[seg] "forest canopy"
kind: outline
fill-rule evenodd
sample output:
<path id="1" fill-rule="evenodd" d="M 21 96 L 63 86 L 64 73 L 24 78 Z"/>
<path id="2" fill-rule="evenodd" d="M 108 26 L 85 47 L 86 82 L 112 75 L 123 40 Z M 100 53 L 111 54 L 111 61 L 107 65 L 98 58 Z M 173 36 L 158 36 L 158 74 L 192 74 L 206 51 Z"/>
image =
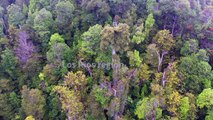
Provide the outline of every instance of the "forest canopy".
<path id="1" fill-rule="evenodd" d="M 213 65 L 213 0 L 0 0 L 0 120 L 205 120 L 213 120 L 213 73 L 212 69 Z"/>

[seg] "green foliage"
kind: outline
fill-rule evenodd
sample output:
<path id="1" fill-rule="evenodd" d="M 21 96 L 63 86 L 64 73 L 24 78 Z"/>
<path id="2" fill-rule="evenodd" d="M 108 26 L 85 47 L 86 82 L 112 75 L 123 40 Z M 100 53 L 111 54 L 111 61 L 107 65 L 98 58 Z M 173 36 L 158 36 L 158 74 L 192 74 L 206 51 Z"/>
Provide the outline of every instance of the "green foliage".
<path id="1" fill-rule="evenodd" d="M 176 120 L 201 119 L 212 120 L 213 108 L 212 95 L 213 97 L 212 87 L 213 73 L 212 69 L 213 61 L 212 57 L 213 53 L 213 23 L 213 4 L 212 0 L 0 0 L 0 115 L 0 119 L 9 120 L 66 120 L 80 120 L 84 119 L 93 120 L 132 120 L 136 119 L 149 120 L 168 120 Z M 25 56 L 28 56 L 26 62 L 20 59 Z M 28 36 L 19 33 L 24 30 Z M 80 66 L 79 62 L 83 62 L 85 64 Z M 119 64 L 122 67 L 115 67 Z M 18 43 L 22 43 L 21 47 Z"/>
<path id="2" fill-rule="evenodd" d="M 180 106 L 181 102 L 181 96 L 177 91 L 173 91 L 170 95 L 169 93 L 167 100 L 168 98 L 167 102 L 168 106 L 167 110 L 171 113 L 169 114 L 172 114 L 176 116 L 178 115 L 178 107 Z"/>
<path id="3" fill-rule="evenodd" d="M 42 7 L 47 8 L 48 8 L 48 7 L 50 3 L 50 1 L 44 0 L 30 0 L 29 3 L 29 11 L 33 13 L 39 11 Z M 52 0 L 51 2 L 53 2 Z"/>
<path id="4" fill-rule="evenodd" d="M 59 101 L 57 98 L 53 98 L 50 102 L 50 104 L 51 108 L 48 108 L 52 111 L 49 113 L 50 118 L 52 118 L 52 119 L 57 117 L 57 116 L 59 112 L 60 111 L 58 107 Z"/>
<path id="5" fill-rule="evenodd" d="M 9 6 L 8 5 L 7 11 L 8 9 L 8 14 L 9 16 L 8 21 L 10 25 L 18 26 L 23 24 L 25 21 L 25 16 L 22 10 L 18 5 L 12 4 Z"/>
<path id="6" fill-rule="evenodd" d="M 60 101 L 56 95 L 52 95 L 52 93 L 48 98 L 48 104 L 49 102 L 48 109 L 48 118 L 51 119 L 63 119 L 63 116 L 64 118 L 62 111 L 61 113 L 61 108 Z"/>
<path id="7" fill-rule="evenodd" d="M 53 85 L 51 84 L 56 84 L 58 81 L 59 77 L 60 77 L 66 73 L 67 71 L 67 70 L 66 66 L 63 66 L 63 63 L 59 64 L 58 62 L 56 65 L 52 64 L 48 64 L 45 66 L 44 67 L 42 72 L 40 76 L 40 80 L 42 81 L 42 76 L 41 76 L 43 73 L 43 80 L 48 84 Z"/>
<path id="8" fill-rule="evenodd" d="M 138 44 L 139 44 L 144 41 L 146 36 L 145 33 L 142 32 L 142 29 L 143 25 L 142 25 L 138 27 L 138 30 L 135 34 L 132 39 L 132 41 L 137 43 Z"/>
<path id="9" fill-rule="evenodd" d="M 129 48 L 130 39 L 129 36 L 130 35 L 129 30 L 130 29 L 128 25 L 126 24 L 121 23 L 119 24 L 117 25 L 119 26 L 112 27 L 108 25 L 104 27 L 102 31 L 101 32 L 101 40 L 100 47 L 102 51 L 103 49 L 103 51 L 108 49 L 110 45 L 111 46 L 113 47 L 111 48 L 117 52 L 118 51 L 122 53 L 123 52 L 128 50 Z"/>
<path id="10" fill-rule="evenodd" d="M 45 76 L 44 73 L 40 73 L 39 75 L 39 79 L 42 80 L 44 80 Z"/>
<path id="11" fill-rule="evenodd" d="M 27 116 L 25 120 L 35 120 L 35 118 L 31 115 L 29 116 Z"/>
<path id="12" fill-rule="evenodd" d="M 42 95 L 42 91 L 41 91 L 37 89 L 28 89 L 27 86 L 23 86 L 23 88 L 21 92 L 22 94 L 22 103 L 21 101 L 22 108 L 24 112 L 27 116 L 31 115 L 35 117 L 37 119 L 42 119 L 44 115 L 45 111 L 44 108 L 46 104 L 44 96 Z"/>
<path id="13" fill-rule="evenodd" d="M 34 24 L 33 27 L 38 33 L 41 38 L 40 37 L 41 41 L 39 41 L 43 44 L 41 45 L 47 46 L 49 39 L 49 37 L 51 33 L 51 29 L 53 26 L 53 20 L 51 12 L 46 10 L 45 8 L 41 9 L 36 15 L 34 20 Z"/>
<path id="14" fill-rule="evenodd" d="M 19 94 L 18 96 L 15 92 L 11 92 L 9 95 L 9 101 L 10 103 L 13 107 L 14 108 L 18 111 L 18 107 L 19 109 L 21 105 L 21 100 Z"/>
<path id="15" fill-rule="evenodd" d="M 73 17 L 73 13 L 74 9 L 75 9 L 73 4 L 69 1 L 61 1 L 57 3 L 56 6 L 56 12 L 57 16 L 56 21 L 59 25 L 69 25 L 70 21 L 71 23 L 71 18 Z"/>
<path id="16" fill-rule="evenodd" d="M 155 35 L 154 40 L 156 43 L 156 47 L 160 49 L 158 50 L 164 51 L 168 51 L 174 46 L 175 42 L 174 38 L 173 40 L 173 35 L 171 34 L 169 30 L 162 30 L 160 31 Z"/>
<path id="17" fill-rule="evenodd" d="M 190 55 L 197 52 L 198 50 L 198 41 L 194 39 L 190 39 L 190 40 L 185 42 L 184 46 L 182 47 L 180 52 L 182 56 L 183 55 L 185 56 Z"/>
<path id="18" fill-rule="evenodd" d="M 71 88 L 72 88 L 77 91 L 77 90 L 81 90 L 85 89 L 85 87 L 87 83 L 86 77 L 83 73 L 82 71 L 77 71 L 76 73 L 70 72 L 69 71 L 65 77 L 64 85 L 65 83 L 65 85 L 70 87 Z M 82 90 L 81 92 L 83 92 Z"/>
<path id="19" fill-rule="evenodd" d="M 180 111 L 181 115 L 181 119 L 185 120 L 186 118 L 187 120 L 188 113 L 190 109 L 190 103 L 188 102 L 190 102 L 188 97 L 183 97 L 181 100 Z"/>
<path id="20" fill-rule="evenodd" d="M 11 91 L 11 81 L 7 79 L 0 79 L 0 93 L 6 93 L 10 91 Z"/>
<path id="21" fill-rule="evenodd" d="M 148 36 L 149 38 L 149 33 L 155 22 L 155 20 L 152 13 L 150 13 L 147 18 L 145 22 L 145 28 L 143 24 L 143 22 L 138 28 L 137 26 L 137 30 L 134 36 L 133 37 L 132 41 L 137 43 L 138 44 L 139 44 L 144 41 Z"/>
<path id="22" fill-rule="evenodd" d="M 17 74 L 18 60 L 16 56 L 15 58 L 14 52 L 9 49 L 5 49 L 7 50 L 4 50 L 1 56 L 1 69 L 3 69 L 3 71 L 7 74 L 12 78 L 18 77 L 16 76 Z"/>
<path id="23" fill-rule="evenodd" d="M 207 88 L 211 87 L 211 83 L 210 85 L 210 87 L 208 83 L 212 80 L 212 74 L 211 67 L 207 62 L 203 61 L 199 61 L 197 57 L 193 55 L 191 56 L 183 57 L 179 66 L 180 71 L 184 76 L 185 89 L 186 89 L 193 92 L 200 92 L 202 84 L 206 86 L 203 87 Z"/>
<path id="24" fill-rule="evenodd" d="M 94 55 L 98 55 L 96 54 L 100 51 L 100 47 L 97 45 L 100 44 L 101 38 L 101 30 L 103 29 L 101 25 L 97 24 L 98 25 L 95 25 L 89 28 L 90 29 L 82 34 L 82 39 L 83 39 L 79 44 L 79 56 L 84 59 L 86 59 L 90 58 Z"/>
<path id="25" fill-rule="evenodd" d="M 102 0 L 86 0 L 82 2 L 82 5 L 84 8 L 85 9 L 89 12 L 93 12 L 92 11 L 97 15 L 98 18 L 98 16 L 102 17 L 106 17 L 107 16 L 109 11 L 110 11 L 110 7 L 106 1 Z"/>
<path id="26" fill-rule="evenodd" d="M 138 78 L 143 81 L 149 80 L 149 79 L 151 76 L 152 71 L 148 70 L 150 69 L 148 65 L 146 64 L 142 64 L 140 67 L 138 74 Z"/>
<path id="27" fill-rule="evenodd" d="M 84 107 L 80 100 L 80 99 L 77 93 L 76 93 L 72 90 L 70 90 L 66 87 L 60 86 L 56 86 L 53 88 L 53 92 L 57 93 L 59 96 L 60 101 L 62 105 L 62 109 L 67 113 L 67 117 L 70 119 L 75 119 L 73 118 L 81 119 L 82 117 L 83 111 L 83 107 Z"/>
<path id="28" fill-rule="evenodd" d="M 203 49 L 200 49 L 196 55 L 198 59 L 198 60 L 203 61 L 209 62 L 209 56 L 207 55 L 207 51 Z"/>
<path id="29" fill-rule="evenodd" d="M 148 103 L 149 98 L 143 98 L 143 100 L 138 103 L 138 106 L 135 112 L 135 113 L 138 117 L 140 119 L 144 119 L 145 117 L 146 104 Z"/>
<path id="30" fill-rule="evenodd" d="M 37 10 L 36 6 L 37 2 L 37 0 L 30 0 L 29 8 L 30 12 L 34 12 L 33 13 Z"/>
<path id="31" fill-rule="evenodd" d="M 157 104 L 155 99 L 151 99 L 146 97 L 144 98 L 142 99 L 144 100 L 139 101 L 137 104 L 136 108 L 135 113 L 139 119 L 144 119 L 152 117 L 152 110 L 153 110 L 155 105 L 153 104 Z M 156 110 L 156 119 L 157 119 L 161 118 L 162 114 L 162 109 L 157 107 Z"/>
<path id="32" fill-rule="evenodd" d="M 205 116 L 205 120 L 211 120 L 213 117 L 213 111 L 211 110 L 210 109 L 207 113 L 206 118 Z"/>
<path id="33" fill-rule="evenodd" d="M 47 7 L 50 3 L 50 1 L 44 0 L 38 0 L 41 5 L 45 7 Z"/>
<path id="34" fill-rule="evenodd" d="M 67 62 L 68 62 L 71 56 L 69 54 L 71 51 L 70 47 L 66 44 L 64 43 L 55 43 L 52 45 L 51 46 L 48 52 L 47 53 L 47 59 L 49 63 L 55 63 L 59 64 L 57 63 L 62 63 L 63 59 L 64 60 Z"/>
<path id="35" fill-rule="evenodd" d="M 101 104 L 102 106 L 106 106 L 109 102 L 110 98 L 106 96 L 105 95 L 107 91 L 105 90 L 107 89 L 102 89 L 97 86 L 95 87 L 94 88 L 94 92 L 95 100 Z"/>
<path id="36" fill-rule="evenodd" d="M 140 57 L 139 52 L 136 50 L 133 51 L 135 52 L 129 51 L 127 53 L 128 58 L 129 56 L 129 63 L 131 67 L 139 67 L 141 65 L 142 61 Z"/>
<path id="37" fill-rule="evenodd" d="M 203 107 L 211 108 L 213 104 L 213 100 L 211 99 L 213 96 L 213 90 L 210 88 L 206 89 L 205 89 L 198 95 L 197 102 L 197 106 L 200 108 L 205 108 Z"/>
<path id="38" fill-rule="evenodd" d="M 158 65 L 158 55 L 156 51 L 159 51 L 157 47 L 156 48 L 156 44 L 152 44 L 148 45 L 148 46 L 146 50 L 145 61 L 145 63 L 150 64 L 151 64 L 152 67 L 156 68 Z"/>
<path id="39" fill-rule="evenodd" d="M 154 7 L 157 3 L 156 0 L 150 0 L 146 2 L 146 8 L 149 13 L 154 11 Z"/>
<path id="40" fill-rule="evenodd" d="M 64 43 L 64 40 L 62 36 L 61 37 L 58 33 L 54 33 L 56 34 L 51 35 L 49 43 L 50 47 L 51 46 L 57 43 Z"/>
<path id="41" fill-rule="evenodd" d="M 141 91 L 141 98 L 143 98 L 147 95 L 148 91 L 147 83 L 146 85 L 145 83 Z"/>
<path id="42" fill-rule="evenodd" d="M 34 29 L 38 31 L 39 32 L 45 31 L 49 31 L 49 27 L 50 29 L 53 23 L 52 15 L 51 12 L 48 11 L 44 8 L 40 10 L 36 15 L 34 22 Z"/>
<path id="43" fill-rule="evenodd" d="M 0 94 L 0 116 L 1 116 L 5 119 L 12 119 L 14 113 L 12 111 L 12 107 L 9 103 L 9 102 L 7 94 Z"/>
<path id="44" fill-rule="evenodd" d="M 150 30 L 153 26 L 155 24 L 155 20 L 153 15 L 154 14 L 150 13 L 147 18 L 145 22 L 145 31 L 146 35 L 148 35 L 150 31 Z"/>
<path id="45" fill-rule="evenodd" d="M 26 76 L 28 77 L 35 78 L 36 75 L 36 79 L 38 75 L 42 68 L 40 59 L 38 57 L 40 56 L 37 54 L 35 54 L 30 58 L 29 59 L 26 64 L 25 64 L 23 68 L 23 72 L 27 73 Z"/>
<path id="46" fill-rule="evenodd" d="M 113 53 L 109 50 L 107 51 L 102 51 L 98 52 L 97 59 L 96 57 L 95 62 L 100 63 L 104 62 L 107 63 L 111 63 L 112 61 L 111 57 L 112 59 L 112 54 L 110 53 Z"/>
<path id="47" fill-rule="evenodd" d="M 89 30 L 83 33 L 82 36 L 83 40 L 92 42 L 93 41 L 94 41 L 93 46 L 95 44 L 99 44 L 99 42 L 101 38 L 101 33 L 100 33 L 102 29 L 103 29 L 101 25 L 97 24 L 89 28 Z"/>
<path id="48" fill-rule="evenodd" d="M 166 80 L 167 84 L 166 82 L 167 86 L 166 85 L 167 89 L 169 89 L 173 91 L 173 90 L 177 89 L 177 86 L 180 86 L 181 80 L 179 76 L 179 72 L 177 68 L 177 62 L 175 62 L 172 64 L 172 68 L 170 64 L 169 67 L 166 69 L 169 69 L 169 71 L 164 70 L 168 73 L 166 73 L 167 77 L 166 75 L 167 82 Z M 172 91 L 167 90 L 168 92 L 168 93 Z"/>

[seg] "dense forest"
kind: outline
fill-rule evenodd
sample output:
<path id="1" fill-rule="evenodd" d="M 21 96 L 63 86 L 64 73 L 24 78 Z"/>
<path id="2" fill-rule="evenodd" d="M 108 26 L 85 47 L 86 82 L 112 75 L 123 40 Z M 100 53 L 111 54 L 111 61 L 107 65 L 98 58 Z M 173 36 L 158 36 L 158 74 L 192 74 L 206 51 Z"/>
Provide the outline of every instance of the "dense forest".
<path id="1" fill-rule="evenodd" d="M 213 120 L 213 73 L 212 69 L 213 65 L 213 0 L 0 0 L 0 120 Z"/>

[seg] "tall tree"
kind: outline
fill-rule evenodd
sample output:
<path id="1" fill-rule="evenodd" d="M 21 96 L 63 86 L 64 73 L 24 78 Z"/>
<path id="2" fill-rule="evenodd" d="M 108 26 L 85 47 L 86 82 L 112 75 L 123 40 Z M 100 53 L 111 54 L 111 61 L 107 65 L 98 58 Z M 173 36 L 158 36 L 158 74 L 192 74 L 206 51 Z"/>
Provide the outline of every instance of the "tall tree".
<path id="1" fill-rule="evenodd" d="M 30 0 L 29 3 L 29 11 L 33 13 L 34 13 L 42 9 L 43 8 L 47 9 L 50 4 L 50 1 L 42 0 Z"/>
<path id="2" fill-rule="evenodd" d="M 149 98 L 145 97 L 145 98 L 142 99 L 144 100 L 139 101 L 137 104 L 136 108 L 135 113 L 139 119 L 157 119 L 161 118 L 162 114 L 162 109 L 158 107 L 159 105 L 157 104 L 159 104 L 157 100 L 154 98 Z"/>
<path id="3" fill-rule="evenodd" d="M 198 58 L 194 55 L 190 55 L 192 56 L 189 56 L 181 58 L 180 64 L 179 66 L 180 72 L 183 76 L 184 82 L 185 83 L 184 88 L 188 91 L 190 91 L 194 93 L 198 93 L 201 92 L 203 85 L 206 88 L 210 88 L 211 86 L 212 74 L 211 67 L 208 62 L 198 60 Z"/>
<path id="4" fill-rule="evenodd" d="M 159 51 L 157 47 L 156 48 L 156 44 L 151 44 L 147 46 L 145 57 L 145 63 L 149 64 L 150 65 L 152 66 L 150 67 L 157 68 L 158 68 L 158 64 L 159 60 L 158 62 L 159 57 L 156 51 Z"/>
<path id="5" fill-rule="evenodd" d="M 185 43 L 181 49 L 180 53 L 185 56 L 190 55 L 197 52 L 198 50 L 198 41 L 194 39 L 190 39 L 190 40 L 185 42 Z"/>
<path id="6" fill-rule="evenodd" d="M 17 77 L 18 69 L 17 70 L 18 64 L 18 59 L 15 55 L 13 51 L 12 51 L 7 48 L 8 49 L 4 50 L 1 56 L 1 68 L 5 74 L 6 73 L 10 77 L 13 79 L 15 79 Z"/>
<path id="7" fill-rule="evenodd" d="M 2 94 L 1 92 L 0 97 L 0 115 L 1 117 L 2 115 L 3 119 L 11 119 L 15 116 L 13 116 L 14 112 L 13 114 L 12 109 L 13 109 L 9 102 L 8 97 L 8 95 L 6 94 Z"/>
<path id="8" fill-rule="evenodd" d="M 82 59 L 86 60 L 91 59 L 92 56 L 96 56 L 98 55 L 100 50 L 100 46 L 97 46 L 100 44 L 101 38 L 101 33 L 102 29 L 103 29 L 101 25 L 97 24 L 98 25 L 95 25 L 89 28 L 90 29 L 82 34 L 82 38 L 83 40 L 79 42 L 79 57 Z"/>
<path id="9" fill-rule="evenodd" d="M 111 49 L 113 53 L 114 55 L 114 53 L 119 51 L 121 53 L 128 50 L 129 48 L 130 39 L 129 36 L 130 35 L 129 30 L 129 26 L 126 24 L 121 23 L 116 26 L 112 27 L 108 25 L 104 27 L 104 28 L 101 33 L 102 38 L 101 41 L 101 50 L 104 50 Z"/>
<path id="10" fill-rule="evenodd" d="M 32 115 L 34 118 L 39 119 L 39 120 L 43 118 L 45 111 L 44 107 L 45 107 L 46 104 L 45 99 L 42 93 L 43 92 L 37 89 L 30 89 L 26 87 L 28 86 L 23 86 L 21 93 L 22 95 L 22 108 L 26 116 Z"/>
<path id="11" fill-rule="evenodd" d="M 55 11 L 56 15 L 56 17 L 55 22 L 57 27 L 57 31 L 64 34 L 67 34 L 67 38 L 70 38 L 68 37 L 71 33 L 70 32 L 70 30 L 73 26 L 74 22 L 73 24 L 74 20 L 73 21 L 74 17 L 74 12 L 75 8 L 73 2 L 71 1 L 59 1 L 56 5 Z"/>
<path id="12" fill-rule="evenodd" d="M 168 106 L 167 110 L 169 111 L 172 116 L 177 116 L 178 114 L 178 108 L 180 107 L 181 101 L 181 96 L 177 91 L 173 91 L 172 94 L 170 94 L 167 98 L 167 102 Z"/>
<path id="13" fill-rule="evenodd" d="M 103 0 L 84 0 L 84 2 L 83 0 L 81 4 L 83 8 L 89 12 L 94 11 L 96 17 L 98 18 L 105 17 L 107 16 L 109 11 L 110 11 L 110 8 L 107 2 Z"/>
<path id="14" fill-rule="evenodd" d="M 33 26 L 34 28 L 37 32 L 40 37 L 40 42 L 42 43 L 43 49 L 47 49 L 47 47 L 49 39 L 51 33 L 51 29 L 53 26 L 53 20 L 51 12 L 46 10 L 45 8 L 41 9 L 36 15 L 34 20 L 34 24 Z"/>
<path id="15" fill-rule="evenodd" d="M 26 64 L 28 60 L 32 57 L 35 52 L 35 47 L 31 41 L 29 41 L 29 36 L 27 32 L 25 31 L 20 31 L 18 34 L 18 46 L 16 50 L 16 55 L 19 59 L 20 63 L 25 64 Z"/>
<path id="16" fill-rule="evenodd" d="M 200 13 L 199 16 L 198 23 L 194 23 L 197 24 L 195 30 L 198 36 L 198 38 L 212 40 L 213 26 L 213 19 L 212 21 L 213 13 L 213 6 L 209 6 L 205 7 Z"/>
<path id="17" fill-rule="evenodd" d="M 79 71 L 75 73 L 71 72 L 67 72 L 69 73 L 65 76 L 65 79 L 64 84 L 69 87 L 73 89 L 77 92 L 80 92 L 80 90 L 82 94 L 84 91 L 82 90 L 85 90 L 87 82 L 86 77 L 83 73 L 82 71 Z"/>
<path id="18" fill-rule="evenodd" d="M 7 7 L 9 17 L 8 15 L 8 21 L 10 25 L 19 26 L 24 24 L 25 20 L 25 16 L 21 8 L 20 7 L 20 6 L 13 4 L 11 4 L 11 5 Z"/>
<path id="19" fill-rule="evenodd" d="M 65 64 L 69 61 L 70 56 L 69 54 L 71 51 L 70 47 L 66 44 L 64 43 L 55 43 L 55 44 L 51 46 L 51 47 L 47 52 L 47 59 L 49 63 L 52 63 L 56 65 L 61 64 L 64 60 Z"/>
<path id="20" fill-rule="evenodd" d="M 112 52 L 112 64 L 116 66 L 114 67 L 113 68 L 113 82 L 115 83 L 120 79 L 119 76 L 119 68 L 121 71 L 120 57 L 116 54 L 118 53 L 122 54 L 123 53 L 129 49 L 130 40 L 129 36 L 130 36 L 129 30 L 129 26 L 127 24 L 119 23 L 119 24 L 112 27 L 108 25 L 104 27 L 101 33 L 101 40 L 100 47 L 102 51 L 107 50 L 113 51 Z"/>
<path id="21" fill-rule="evenodd" d="M 168 54 L 169 51 L 171 50 L 175 43 L 175 41 L 172 35 L 169 30 L 162 30 L 158 32 L 153 39 L 156 45 L 156 47 L 158 50 L 156 51 L 158 56 L 158 70 L 160 73 L 161 69 L 162 63 L 165 55 Z"/>
<path id="22" fill-rule="evenodd" d="M 66 112 L 68 119 L 69 120 L 83 119 L 83 115 L 84 107 L 81 101 L 80 100 L 79 95 L 74 92 L 76 91 L 72 90 L 69 90 L 69 88 L 61 86 L 56 86 L 53 88 L 53 92 L 57 93 L 59 95 L 59 99 L 60 99 L 62 105 L 62 109 Z"/>
<path id="23" fill-rule="evenodd" d="M 65 62 L 65 64 L 69 61 L 71 56 L 70 56 L 69 52 L 70 54 L 71 50 L 70 47 L 66 44 L 63 37 L 57 33 L 56 33 L 52 35 L 51 35 L 49 43 L 50 48 L 47 52 L 46 54 L 48 62 L 56 65 L 62 64 L 62 62 Z"/>
<path id="24" fill-rule="evenodd" d="M 56 21 L 59 25 L 63 25 L 65 28 L 65 26 L 70 24 L 71 23 L 71 19 L 73 16 L 74 9 L 74 5 L 69 1 L 60 1 L 62 2 L 58 2 L 56 5 L 56 12 L 57 16 Z"/>
<path id="25" fill-rule="evenodd" d="M 145 39 L 149 37 L 149 33 L 155 22 L 155 21 L 154 17 L 152 13 L 150 13 L 147 18 L 145 22 L 145 27 L 143 23 L 142 22 L 140 26 L 137 26 L 135 35 L 134 35 L 132 40 L 138 44 L 139 44 L 145 40 Z"/>

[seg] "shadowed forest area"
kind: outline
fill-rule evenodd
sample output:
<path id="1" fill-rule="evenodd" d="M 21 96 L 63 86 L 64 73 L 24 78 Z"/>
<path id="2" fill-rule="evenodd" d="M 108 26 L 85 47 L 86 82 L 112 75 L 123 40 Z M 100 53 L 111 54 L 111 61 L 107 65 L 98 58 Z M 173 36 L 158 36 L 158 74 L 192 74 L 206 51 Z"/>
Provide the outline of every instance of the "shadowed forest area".
<path id="1" fill-rule="evenodd" d="M 213 73 L 212 69 L 213 63 L 213 0 L 0 0 L 0 120 L 213 120 Z"/>

